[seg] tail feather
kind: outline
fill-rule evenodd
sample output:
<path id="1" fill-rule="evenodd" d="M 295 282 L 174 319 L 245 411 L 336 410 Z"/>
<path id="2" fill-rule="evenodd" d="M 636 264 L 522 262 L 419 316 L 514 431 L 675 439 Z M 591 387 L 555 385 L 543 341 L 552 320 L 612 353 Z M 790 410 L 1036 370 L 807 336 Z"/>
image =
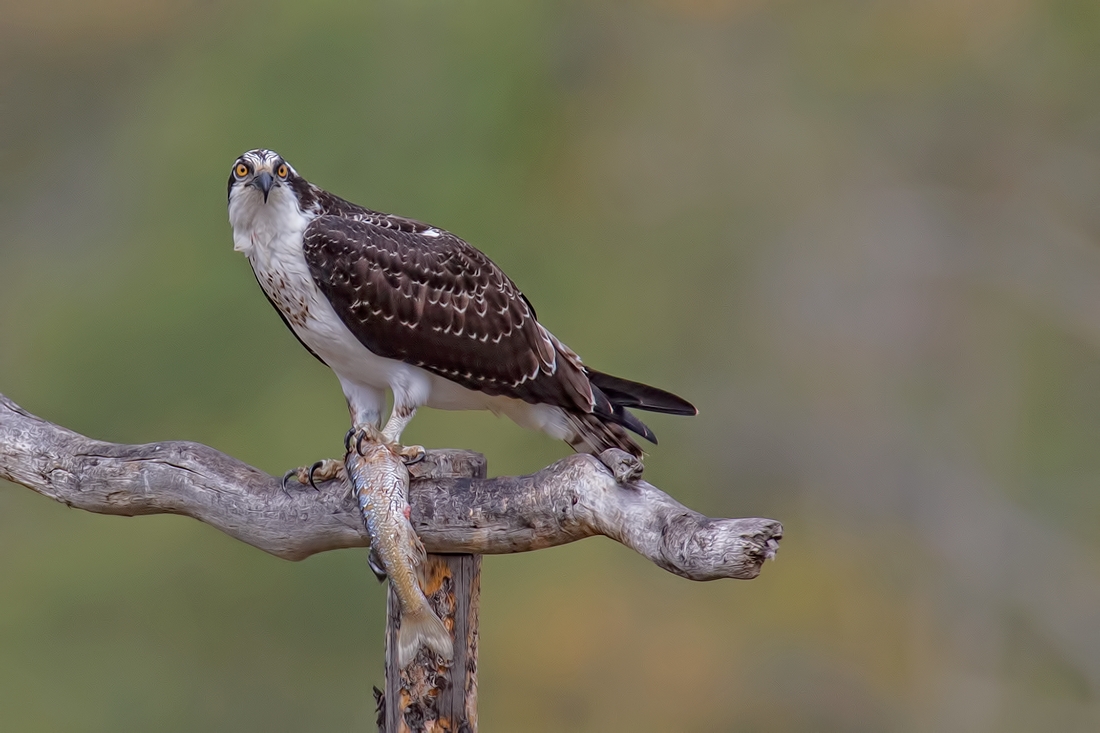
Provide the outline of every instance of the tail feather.
<path id="1" fill-rule="evenodd" d="M 428 606 L 413 612 L 402 611 L 401 624 L 397 634 L 398 665 L 403 669 L 413 661 L 420 647 L 424 646 L 445 659 L 452 659 L 454 654 L 452 638 L 445 625 Z"/>
<path id="2" fill-rule="evenodd" d="M 573 437 L 568 440 L 573 449 L 580 452 L 597 455 L 610 448 L 618 448 L 640 458 L 643 454 L 641 447 L 629 436 L 624 428 L 611 416 L 603 416 L 592 413 L 566 413 L 573 427 Z M 648 431 L 643 424 L 642 428 Z"/>
<path id="3" fill-rule="evenodd" d="M 623 426 L 641 436 L 652 443 L 657 444 L 656 436 L 644 423 L 624 407 L 614 402 L 596 385 L 592 385 L 592 392 L 594 397 L 593 414 L 605 421 Z"/>
<path id="4" fill-rule="evenodd" d="M 586 368 L 586 374 L 592 389 L 593 404 L 591 413 L 567 413 L 574 433 L 568 441 L 576 451 L 598 454 L 610 448 L 619 448 L 637 457 L 642 457 L 643 450 L 625 431 L 630 430 L 656 445 L 657 439 L 652 430 L 626 408 L 631 408 L 678 415 L 694 415 L 698 412 L 691 403 L 667 391 Z"/>
<path id="5" fill-rule="evenodd" d="M 624 407 L 616 405 L 614 409 L 614 416 L 617 422 L 624 427 L 634 432 L 655 445 L 658 443 L 657 437 L 649 427 Z"/>
<path id="6" fill-rule="evenodd" d="M 587 369 L 587 374 L 591 383 L 605 394 L 608 400 L 614 405 L 626 408 L 634 408 L 648 411 L 680 415 L 695 415 L 699 412 L 691 403 L 669 392 L 651 386 L 617 377 L 591 369 Z"/>

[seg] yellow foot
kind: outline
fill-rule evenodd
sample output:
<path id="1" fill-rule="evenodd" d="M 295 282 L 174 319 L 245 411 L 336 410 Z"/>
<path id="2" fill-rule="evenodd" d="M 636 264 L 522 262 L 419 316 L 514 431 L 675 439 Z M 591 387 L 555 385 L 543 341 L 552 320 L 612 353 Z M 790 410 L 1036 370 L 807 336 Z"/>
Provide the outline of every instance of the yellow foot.
<path id="1" fill-rule="evenodd" d="M 421 462 L 426 456 L 426 449 L 422 446 L 414 445 L 412 446 L 395 446 L 397 454 L 401 457 L 406 466 Z"/>
<path id="2" fill-rule="evenodd" d="M 317 483 L 345 477 L 345 469 L 342 462 L 332 459 L 325 459 L 308 466 L 304 466 L 288 471 L 283 478 L 282 485 L 284 490 L 288 489 L 289 482 L 292 477 L 303 486 L 309 486 L 319 491 Z"/>
<path id="3" fill-rule="evenodd" d="M 374 442 L 386 445 L 395 454 L 401 458 L 405 465 L 411 465 L 417 463 L 426 457 L 426 449 L 422 446 L 404 446 L 388 441 L 382 432 L 375 425 L 367 424 L 351 428 L 345 437 L 345 449 L 349 454 L 353 449 L 360 455 L 364 454 L 364 443 Z"/>
<path id="4" fill-rule="evenodd" d="M 380 430 L 375 426 L 371 424 L 365 424 L 352 427 L 345 435 L 345 452 L 350 454 L 353 450 L 361 456 L 364 455 L 364 443 L 374 443 L 383 444 L 385 441 Z"/>

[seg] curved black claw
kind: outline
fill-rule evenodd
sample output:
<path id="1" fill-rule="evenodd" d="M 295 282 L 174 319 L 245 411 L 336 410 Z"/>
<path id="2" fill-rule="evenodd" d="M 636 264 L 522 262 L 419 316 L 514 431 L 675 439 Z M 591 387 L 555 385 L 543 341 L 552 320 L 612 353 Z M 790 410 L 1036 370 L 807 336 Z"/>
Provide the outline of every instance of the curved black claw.
<path id="1" fill-rule="evenodd" d="M 356 447 L 356 451 L 360 456 L 364 455 L 363 451 L 362 446 L 363 441 L 366 436 L 365 431 L 360 431 L 356 436 L 355 443 Z"/>
<path id="2" fill-rule="evenodd" d="M 308 483 L 314 490 L 320 492 L 320 490 L 315 481 L 315 472 L 323 466 L 323 461 L 318 461 L 312 464 L 308 472 Z"/>
<path id="3" fill-rule="evenodd" d="M 423 461 L 426 457 L 426 451 L 421 450 L 414 457 L 410 458 L 402 455 L 402 459 L 405 466 L 411 466 Z"/>
<path id="4" fill-rule="evenodd" d="M 290 492 L 288 489 L 288 483 L 292 476 L 296 478 L 297 469 L 291 469 L 286 472 L 283 477 L 281 483 L 281 487 L 284 493 L 290 496 Z"/>
<path id="5" fill-rule="evenodd" d="M 345 453 L 351 453 L 351 444 L 352 438 L 356 433 L 357 428 L 353 427 L 346 432 L 343 443 L 345 449 Z"/>
<path id="6" fill-rule="evenodd" d="M 372 571 L 379 582 L 383 582 L 388 578 L 387 573 L 381 559 L 377 553 L 375 548 L 371 547 L 368 557 L 368 563 Z"/>

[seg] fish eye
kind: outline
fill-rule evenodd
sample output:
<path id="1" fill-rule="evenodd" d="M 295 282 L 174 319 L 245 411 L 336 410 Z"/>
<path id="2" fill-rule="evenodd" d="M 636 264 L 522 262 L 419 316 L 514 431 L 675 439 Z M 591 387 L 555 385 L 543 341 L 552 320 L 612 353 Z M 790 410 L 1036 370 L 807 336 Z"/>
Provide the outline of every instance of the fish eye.
<path id="1" fill-rule="evenodd" d="M 284 162 L 277 167 L 276 174 L 280 179 L 285 179 L 288 175 L 289 172 L 288 167 Z"/>
<path id="2" fill-rule="evenodd" d="M 249 169 L 247 165 L 243 163 L 238 163 L 235 168 L 234 172 L 237 178 L 243 178 L 248 175 Z"/>

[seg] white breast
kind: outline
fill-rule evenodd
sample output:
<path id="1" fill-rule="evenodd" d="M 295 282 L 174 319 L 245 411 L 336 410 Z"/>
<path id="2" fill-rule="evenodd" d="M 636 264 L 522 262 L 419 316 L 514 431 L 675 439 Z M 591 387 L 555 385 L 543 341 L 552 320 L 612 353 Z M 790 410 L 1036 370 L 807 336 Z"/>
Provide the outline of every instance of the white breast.
<path id="1" fill-rule="evenodd" d="M 233 225 L 235 248 L 247 256 L 261 286 L 284 315 L 299 338 L 341 376 L 378 389 L 391 387 L 394 367 L 402 363 L 375 355 L 363 346 L 345 326 L 314 282 L 303 254 L 303 234 L 312 217 L 300 211 L 294 198 L 286 188 L 276 187 L 271 190 L 268 202 L 264 204 L 261 197 L 246 189 L 240 190 L 238 197 L 230 200 L 230 220 Z"/>
<path id="2" fill-rule="evenodd" d="M 292 195 L 285 188 L 272 188 L 266 205 L 258 193 L 248 189 L 235 189 L 229 205 L 235 248 L 247 256 L 261 286 L 284 315 L 299 338 L 336 372 L 354 410 L 357 402 L 371 402 L 371 397 L 355 387 L 365 387 L 369 390 L 393 390 L 395 402 L 413 406 L 427 405 L 444 409 L 491 409 L 501 412 L 496 402 L 501 400 L 466 388 L 410 364 L 379 356 L 368 350 L 346 327 L 314 282 L 303 254 L 302 237 L 312 217 L 300 211 Z"/>

